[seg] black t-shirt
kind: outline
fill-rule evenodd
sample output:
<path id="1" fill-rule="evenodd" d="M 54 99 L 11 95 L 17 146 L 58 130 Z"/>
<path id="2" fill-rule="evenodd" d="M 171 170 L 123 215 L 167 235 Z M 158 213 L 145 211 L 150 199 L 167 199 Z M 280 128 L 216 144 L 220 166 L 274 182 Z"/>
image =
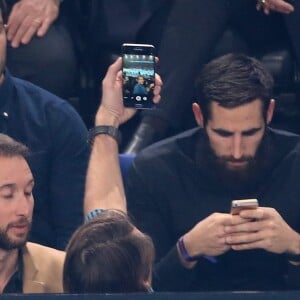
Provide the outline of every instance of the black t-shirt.
<path id="1" fill-rule="evenodd" d="M 23 265 L 22 254 L 21 250 L 19 250 L 18 257 L 18 262 L 16 271 L 12 276 L 5 287 L 3 291 L 3 294 L 10 293 L 22 293 L 23 291 Z"/>

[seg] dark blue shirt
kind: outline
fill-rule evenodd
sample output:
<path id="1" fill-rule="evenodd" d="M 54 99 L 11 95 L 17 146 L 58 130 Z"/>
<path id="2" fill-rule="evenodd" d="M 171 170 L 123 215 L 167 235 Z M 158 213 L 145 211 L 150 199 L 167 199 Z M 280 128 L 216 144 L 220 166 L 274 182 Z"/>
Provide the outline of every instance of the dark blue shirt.
<path id="1" fill-rule="evenodd" d="M 147 93 L 146 87 L 140 84 L 136 84 L 134 87 L 133 92 L 134 95 L 146 95 Z"/>
<path id="2" fill-rule="evenodd" d="M 87 130 L 79 115 L 67 102 L 44 90 L 28 82 L 15 78 L 6 70 L 4 83 L 0 86 L 0 131 L 25 144 L 30 148 L 31 154 L 28 161 L 35 179 L 34 197 L 35 201 L 32 229 L 30 240 L 38 243 L 56 248 L 63 249 L 74 230 L 81 224 L 83 219 L 82 215 L 84 184 L 89 151 L 86 141 L 87 137 Z"/>

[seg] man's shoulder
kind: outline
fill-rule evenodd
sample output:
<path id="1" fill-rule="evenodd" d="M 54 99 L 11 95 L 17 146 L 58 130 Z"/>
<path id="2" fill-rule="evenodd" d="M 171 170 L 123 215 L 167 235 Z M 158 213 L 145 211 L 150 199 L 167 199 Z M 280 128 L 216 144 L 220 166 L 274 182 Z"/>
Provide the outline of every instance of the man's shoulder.
<path id="1" fill-rule="evenodd" d="M 28 241 L 24 247 L 24 254 L 28 254 L 35 260 L 40 260 L 41 262 L 45 262 L 45 260 L 55 260 L 63 262 L 65 257 L 65 252 L 63 251 L 52 248 L 35 243 L 29 242 Z"/>
<path id="2" fill-rule="evenodd" d="M 55 95 L 27 81 L 12 76 L 12 78 L 17 95 L 10 104 L 11 106 L 16 105 L 21 108 L 14 112 L 14 118 L 24 118 L 24 120 L 29 119 L 31 123 L 38 127 L 44 126 L 48 127 L 47 123 L 54 127 L 56 126 L 60 127 L 63 123 L 68 129 L 75 125 L 77 131 L 85 135 L 86 131 L 86 128 L 82 120 L 77 111 L 73 108 L 71 104 Z"/>
<path id="3" fill-rule="evenodd" d="M 31 108 L 41 109 L 45 111 L 48 110 L 55 110 L 62 113 L 66 112 L 68 113 L 77 114 L 74 108 L 67 101 L 44 89 L 30 82 L 16 77 L 12 77 L 12 81 L 17 92 L 18 98 L 21 100 L 19 104 L 27 106 Z"/>
<path id="4" fill-rule="evenodd" d="M 186 154 L 186 148 L 190 148 L 190 147 L 194 146 L 198 136 L 201 129 L 199 128 L 195 128 L 188 130 L 176 135 L 160 141 L 156 143 L 149 146 L 139 153 L 138 157 L 142 159 L 151 159 L 156 157 L 165 156 L 172 156 L 178 154 Z"/>
<path id="5" fill-rule="evenodd" d="M 12 75 L 11 80 L 13 81 L 14 85 L 18 92 L 24 93 L 34 97 L 35 96 L 44 96 L 40 99 L 46 99 L 51 98 L 51 100 L 60 102 L 64 100 L 62 99 L 48 91 L 30 82 L 20 78 L 14 77 Z"/>
<path id="6" fill-rule="evenodd" d="M 300 153 L 300 135 L 295 133 L 283 130 L 271 128 L 268 128 L 268 133 L 271 138 L 272 142 L 275 147 L 274 151 L 275 150 L 279 151 L 282 150 L 286 151 L 286 153 L 293 152 L 293 153 L 298 152 Z"/>
<path id="7" fill-rule="evenodd" d="M 24 293 L 48 293 L 61 292 L 63 291 L 62 282 L 64 261 L 65 257 L 65 252 L 51 248 L 34 243 L 27 242 L 23 249 L 23 262 L 24 266 L 23 283 L 23 289 Z"/>

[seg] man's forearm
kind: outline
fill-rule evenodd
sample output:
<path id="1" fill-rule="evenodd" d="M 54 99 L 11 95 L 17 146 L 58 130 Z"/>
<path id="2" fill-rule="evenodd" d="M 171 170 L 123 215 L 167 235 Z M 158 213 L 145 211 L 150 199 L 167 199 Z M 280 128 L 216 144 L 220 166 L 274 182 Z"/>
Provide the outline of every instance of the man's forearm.
<path id="1" fill-rule="evenodd" d="M 112 137 L 106 134 L 100 134 L 94 137 L 90 160 L 87 174 L 84 205 L 84 212 L 86 216 L 91 211 L 98 208 L 105 209 L 118 209 L 126 212 L 127 210 L 124 190 L 119 163 L 118 150 L 118 145 L 116 140 Z M 118 127 L 118 120 L 105 111 L 100 109 L 97 115 L 95 125 L 97 126 L 101 125 Z"/>

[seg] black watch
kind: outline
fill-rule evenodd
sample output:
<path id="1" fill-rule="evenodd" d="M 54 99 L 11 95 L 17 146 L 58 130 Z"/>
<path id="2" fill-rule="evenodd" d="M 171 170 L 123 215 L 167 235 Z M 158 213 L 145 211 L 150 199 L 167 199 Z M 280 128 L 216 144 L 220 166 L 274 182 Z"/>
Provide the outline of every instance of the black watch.
<path id="1" fill-rule="evenodd" d="M 118 144 L 121 142 L 121 135 L 119 130 L 118 129 L 118 128 L 111 126 L 99 125 L 101 126 L 96 126 L 90 129 L 89 131 L 88 138 L 88 142 L 91 144 L 93 144 L 94 139 L 97 135 L 101 134 L 105 134 L 110 136 L 116 140 Z"/>
<path id="2" fill-rule="evenodd" d="M 300 262 L 300 255 L 298 255 L 286 254 L 286 256 L 288 260 L 289 261 L 296 262 Z"/>

